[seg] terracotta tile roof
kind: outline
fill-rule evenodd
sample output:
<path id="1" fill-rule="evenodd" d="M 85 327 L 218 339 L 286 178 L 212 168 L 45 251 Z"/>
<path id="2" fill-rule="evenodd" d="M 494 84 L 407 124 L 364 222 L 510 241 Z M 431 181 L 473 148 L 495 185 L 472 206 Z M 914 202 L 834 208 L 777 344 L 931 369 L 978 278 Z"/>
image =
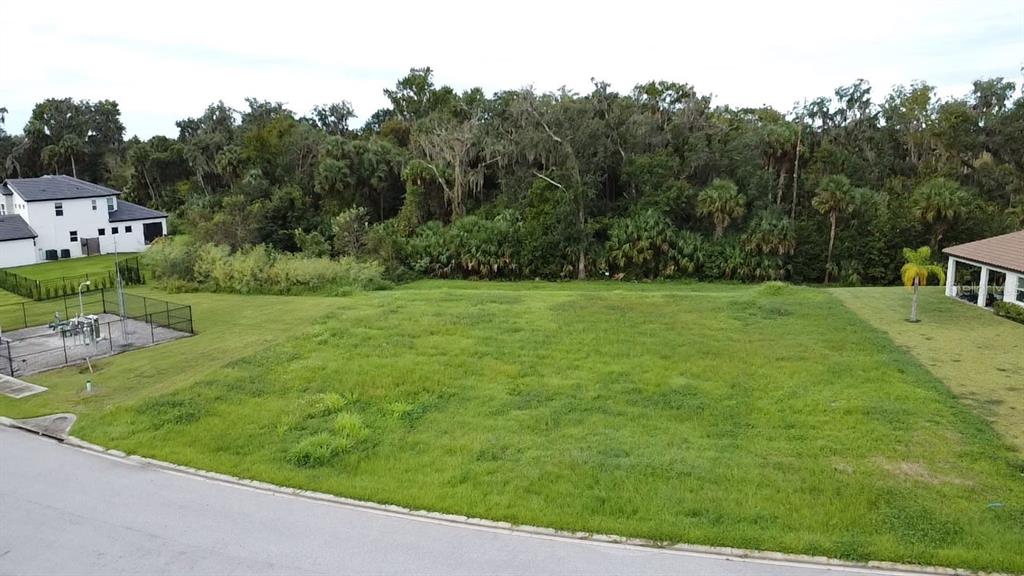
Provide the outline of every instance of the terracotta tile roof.
<path id="1" fill-rule="evenodd" d="M 1024 230 L 949 247 L 943 250 L 945 254 L 1017 272 L 1024 272 Z"/>

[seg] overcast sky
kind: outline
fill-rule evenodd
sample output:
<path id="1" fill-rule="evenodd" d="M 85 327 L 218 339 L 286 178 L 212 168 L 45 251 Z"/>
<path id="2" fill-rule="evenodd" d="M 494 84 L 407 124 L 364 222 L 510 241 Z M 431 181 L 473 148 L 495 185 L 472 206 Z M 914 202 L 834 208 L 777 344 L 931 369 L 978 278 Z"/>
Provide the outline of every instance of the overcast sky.
<path id="1" fill-rule="evenodd" d="M 362 119 L 388 103 L 382 93 L 411 67 L 432 66 L 437 83 L 464 89 L 479 85 L 489 92 L 531 85 L 543 91 L 563 86 L 587 92 L 592 78 L 604 80 L 623 93 L 639 82 L 660 79 L 688 82 L 720 103 L 742 106 L 768 104 L 788 111 L 796 101 L 831 94 L 835 87 L 863 77 L 872 84 L 877 102 L 892 86 L 922 79 L 937 86 L 941 95 L 965 95 L 974 79 L 1001 75 L 1021 85 L 1024 62 L 1024 4 L 1021 0 L 808 2 L 608 2 L 560 2 L 556 0 L 500 2 L 405 1 L 348 3 L 295 0 L 274 3 L 193 1 L 115 3 L 95 0 L 89 2 L 21 1 L 4 4 L 0 34 L 0 105 L 9 108 L 7 131 L 20 132 L 35 102 L 50 97 L 118 100 L 128 136 L 177 135 L 174 120 L 200 115 L 208 104 L 219 99 L 240 108 L 246 96 L 282 102 L 301 115 L 317 104 L 349 99 Z"/>

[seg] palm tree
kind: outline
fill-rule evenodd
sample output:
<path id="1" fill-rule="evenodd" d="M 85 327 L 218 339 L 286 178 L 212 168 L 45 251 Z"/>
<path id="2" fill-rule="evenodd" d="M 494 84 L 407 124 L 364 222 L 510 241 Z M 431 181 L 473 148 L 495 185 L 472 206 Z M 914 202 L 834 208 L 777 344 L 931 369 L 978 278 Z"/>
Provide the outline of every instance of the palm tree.
<path id="1" fill-rule="evenodd" d="M 941 285 L 945 279 L 943 269 L 931 260 L 931 249 L 926 246 L 915 250 L 908 248 L 903 248 L 903 255 L 906 262 L 901 270 L 901 275 L 904 285 L 913 288 L 913 298 L 910 321 L 917 322 L 917 313 L 919 294 L 919 287 L 927 284 L 928 277 L 935 277 Z"/>
<path id="2" fill-rule="evenodd" d="M 70 134 L 63 137 L 57 146 L 58 150 L 60 156 L 70 159 L 72 170 L 72 176 L 77 178 L 77 169 L 74 155 L 85 152 L 85 142 L 76 135 Z"/>
<path id="3" fill-rule="evenodd" d="M 937 250 L 944 234 L 955 222 L 966 214 L 969 208 L 970 198 L 966 192 L 955 182 L 946 178 L 938 177 L 927 180 L 916 188 L 911 199 L 914 215 L 932 227 L 931 244 L 932 249 Z"/>
<path id="4" fill-rule="evenodd" d="M 812 206 L 820 212 L 828 215 L 830 222 L 829 240 L 825 273 L 825 284 L 829 283 L 832 267 L 832 258 L 837 228 L 838 215 L 848 210 L 851 204 L 850 194 L 851 190 L 850 180 L 842 175 L 830 175 L 822 179 L 815 196 L 812 200 Z"/>
<path id="5" fill-rule="evenodd" d="M 746 198 L 738 192 L 736 185 L 729 179 L 716 178 L 713 182 L 698 195 L 698 214 L 702 216 L 710 216 L 714 222 L 715 230 L 714 235 L 716 239 L 721 238 L 725 230 L 732 221 L 742 217 L 745 213 Z"/>

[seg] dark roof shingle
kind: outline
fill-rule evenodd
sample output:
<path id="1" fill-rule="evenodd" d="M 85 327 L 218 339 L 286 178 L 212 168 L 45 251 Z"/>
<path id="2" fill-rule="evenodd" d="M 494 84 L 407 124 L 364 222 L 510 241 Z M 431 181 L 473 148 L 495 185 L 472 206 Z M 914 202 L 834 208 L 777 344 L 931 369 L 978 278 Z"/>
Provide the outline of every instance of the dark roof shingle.
<path id="1" fill-rule="evenodd" d="M 0 242 L 14 240 L 28 239 L 38 237 L 35 232 L 20 215 L 0 215 Z"/>
<path id="2" fill-rule="evenodd" d="M 109 212 L 109 222 L 119 222 L 132 221 L 157 218 L 164 218 L 168 214 L 154 210 L 129 202 L 122 200 L 117 200 L 117 210 Z"/>
<path id="3" fill-rule="evenodd" d="M 949 247 L 943 250 L 945 254 L 1017 272 L 1024 272 L 1024 230 Z"/>
<path id="4" fill-rule="evenodd" d="M 119 195 L 119 191 L 64 175 L 49 175 L 36 178 L 7 179 L 4 183 L 5 187 L 14 191 L 27 202 L 40 201 L 49 201 Z"/>

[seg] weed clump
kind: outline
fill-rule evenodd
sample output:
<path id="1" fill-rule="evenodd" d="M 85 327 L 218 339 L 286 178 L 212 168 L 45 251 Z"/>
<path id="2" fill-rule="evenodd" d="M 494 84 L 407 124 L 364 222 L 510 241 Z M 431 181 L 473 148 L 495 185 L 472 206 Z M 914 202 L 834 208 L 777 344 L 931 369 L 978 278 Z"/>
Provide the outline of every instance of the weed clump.
<path id="1" fill-rule="evenodd" d="M 348 405 L 348 400 L 344 397 L 336 393 L 322 393 L 312 396 L 306 400 L 307 415 L 310 417 L 320 417 L 338 413 L 344 410 Z"/>
<path id="2" fill-rule="evenodd" d="M 304 439 L 291 449 L 287 456 L 287 460 L 293 465 L 305 468 L 317 467 L 325 465 L 341 452 L 340 447 L 334 436 L 326 432 L 321 432 Z"/>

